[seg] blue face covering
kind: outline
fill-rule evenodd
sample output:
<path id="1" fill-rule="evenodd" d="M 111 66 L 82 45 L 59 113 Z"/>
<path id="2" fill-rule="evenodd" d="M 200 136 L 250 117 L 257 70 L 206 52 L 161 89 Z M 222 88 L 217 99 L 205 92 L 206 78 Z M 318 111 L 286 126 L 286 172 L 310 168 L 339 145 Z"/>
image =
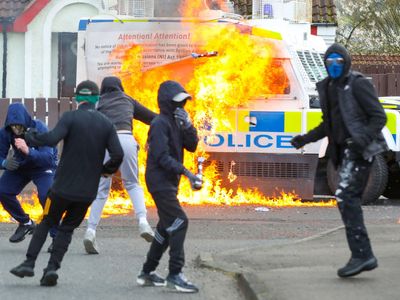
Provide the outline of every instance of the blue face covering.
<path id="1" fill-rule="evenodd" d="M 344 69 L 344 57 L 337 53 L 332 53 L 327 56 L 327 57 L 325 61 L 328 73 L 331 78 L 336 79 L 342 76 Z"/>

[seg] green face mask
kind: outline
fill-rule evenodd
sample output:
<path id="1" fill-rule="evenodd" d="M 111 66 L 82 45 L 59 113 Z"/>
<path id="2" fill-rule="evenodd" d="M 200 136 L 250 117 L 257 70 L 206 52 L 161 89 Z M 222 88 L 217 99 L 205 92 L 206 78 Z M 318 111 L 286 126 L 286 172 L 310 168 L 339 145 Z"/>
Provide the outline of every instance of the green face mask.
<path id="1" fill-rule="evenodd" d="M 99 99 L 99 95 L 76 95 L 76 101 L 79 102 L 83 102 L 85 101 L 93 104 L 97 103 Z"/>

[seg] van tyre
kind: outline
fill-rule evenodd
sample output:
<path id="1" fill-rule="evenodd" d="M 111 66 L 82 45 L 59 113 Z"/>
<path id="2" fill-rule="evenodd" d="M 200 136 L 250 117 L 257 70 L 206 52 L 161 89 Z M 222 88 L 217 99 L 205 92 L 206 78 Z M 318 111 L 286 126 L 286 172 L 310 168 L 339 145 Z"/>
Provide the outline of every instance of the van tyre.
<path id="1" fill-rule="evenodd" d="M 370 173 L 366 187 L 362 196 L 362 205 L 374 204 L 385 191 L 388 180 L 388 170 L 386 162 L 382 155 L 377 155 L 374 160 L 371 167 Z M 333 163 L 329 159 L 327 166 L 327 176 L 328 184 L 332 193 L 334 195 L 337 188 L 338 182 L 338 175 Z"/>
<path id="2" fill-rule="evenodd" d="M 388 182 L 385 190 L 383 193 L 384 196 L 390 199 L 400 199 L 400 168 L 399 163 L 393 160 L 388 166 L 389 174 Z"/>

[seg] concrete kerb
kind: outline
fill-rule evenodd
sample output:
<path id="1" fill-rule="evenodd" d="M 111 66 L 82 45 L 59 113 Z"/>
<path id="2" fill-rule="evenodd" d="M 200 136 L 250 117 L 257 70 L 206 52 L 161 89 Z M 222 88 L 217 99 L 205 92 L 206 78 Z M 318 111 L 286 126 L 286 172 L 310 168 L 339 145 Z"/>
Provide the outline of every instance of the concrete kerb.
<path id="1" fill-rule="evenodd" d="M 273 300 L 268 298 L 268 288 L 264 282 L 250 269 L 245 268 L 232 263 L 228 263 L 216 260 L 214 256 L 210 253 L 200 253 L 195 262 L 196 266 L 202 268 L 207 268 L 216 271 L 222 272 L 222 273 L 235 279 L 246 300 Z M 276 245 L 242 248 L 225 251 L 218 255 L 231 255 L 236 253 L 253 251 L 263 249 L 274 248 L 278 248 L 302 243 L 317 239 L 328 235 L 344 228 L 344 226 L 339 226 L 334 228 L 309 237 Z"/>

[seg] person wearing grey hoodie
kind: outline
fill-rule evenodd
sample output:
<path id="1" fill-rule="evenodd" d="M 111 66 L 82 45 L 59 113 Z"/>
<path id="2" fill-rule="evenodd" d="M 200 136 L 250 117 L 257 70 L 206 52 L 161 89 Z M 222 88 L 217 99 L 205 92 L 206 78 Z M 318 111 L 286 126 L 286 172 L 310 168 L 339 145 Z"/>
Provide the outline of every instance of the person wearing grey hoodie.
<path id="1" fill-rule="evenodd" d="M 321 124 L 304 135 L 295 136 L 291 142 L 294 147 L 298 149 L 309 143 L 317 141 L 327 136 L 329 141 L 327 154 L 338 169 L 339 183 L 335 194 L 338 206 L 346 231 L 347 240 L 351 253 L 351 257 L 347 264 L 338 270 L 337 275 L 341 277 L 354 276 L 364 271 L 370 271 L 378 266 L 377 260 L 373 253 L 367 230 L 364 223 L 361 205 L 361 197 L 366 186 L 373 160 L 376 155 L 387 150 L 387 146 L 381 131 L 386 123 L 387 117 L 379 101 L 372 83 L 360 73 L 351 70 L 351 57 L 345 48 L 339 44 L 333 44 L 327 50 L 324 57 L 324 61 L 328 76 L 317 84 L 323 116 Z"/>
<path id="2" fill-rule="evenodd" d="M 125 93 L 120 78 L 113 76 L 103 78 L 100 91 L 100 98 L 97 109 L 99 111 L 111 120 L 116 128 L 118 137 L 124 152 L 124 157 L 120 169 L 123 184 L 129 195 L 132 201 L 139 227 L 140 236 L 150 243 L 153 239 L 154 233 L 147 220 L 147 213 L 143 190 L 139 183 L 138 172 L 138 151 L 139 147 L 132 133 L 133 125 L 133 118 L 149 125 L 157 114 L 151 111 L 129 96 Z M 88 254 L 99 254 L 99 248 L 96 242 L 96 228 L 100 221 L 102 212 L 110 191 L 112 179 L 103 177 L 100 182 L 96 199 L 92 204 L 89 218 L 87 224 L 87 228 L 83 242 L 85 249 Z M 105 158 L 108 159 L 108 153 Z"/>

